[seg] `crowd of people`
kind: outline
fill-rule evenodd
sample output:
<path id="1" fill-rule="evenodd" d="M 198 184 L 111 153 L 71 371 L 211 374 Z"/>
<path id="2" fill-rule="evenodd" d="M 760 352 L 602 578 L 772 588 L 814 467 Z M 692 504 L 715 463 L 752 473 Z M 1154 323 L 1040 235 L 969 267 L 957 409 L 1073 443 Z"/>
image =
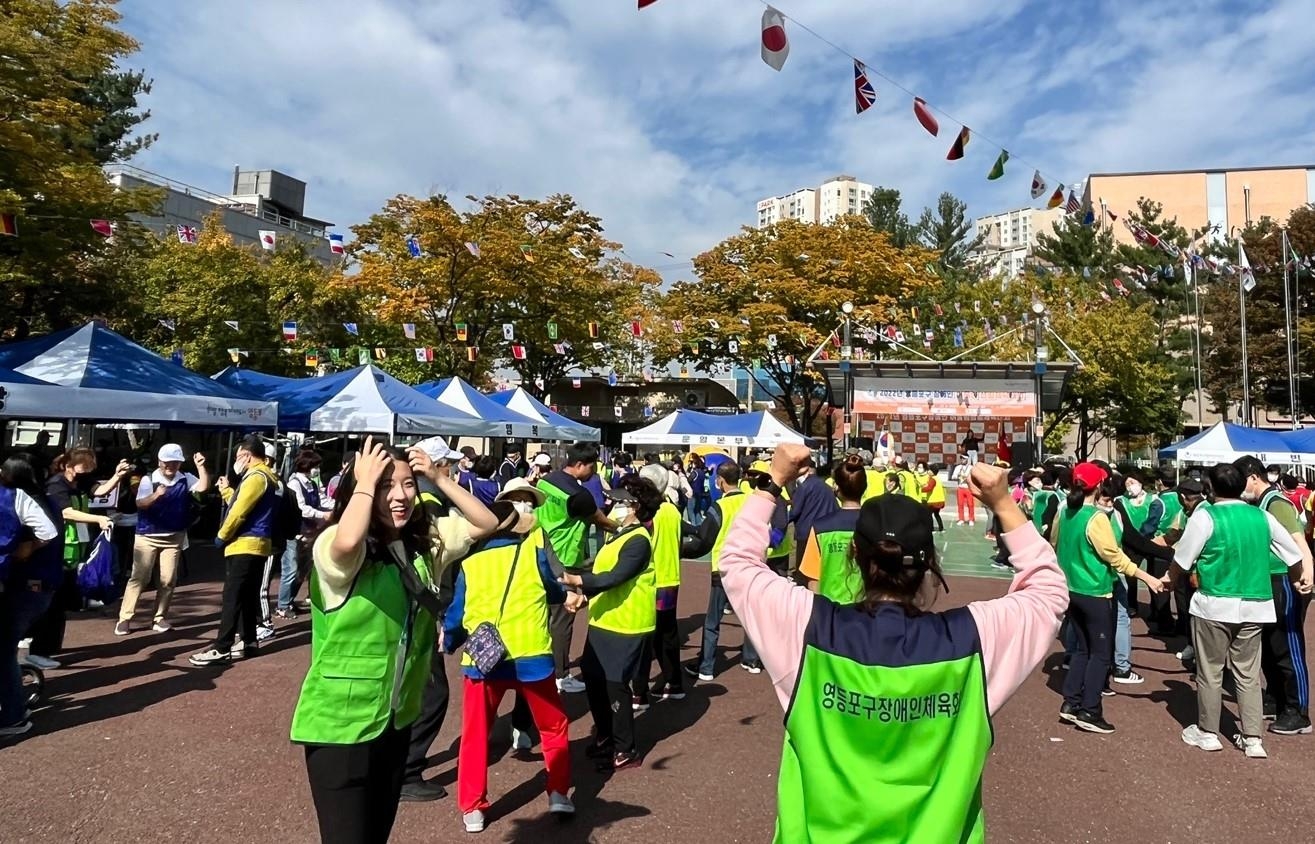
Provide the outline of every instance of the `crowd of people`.
<path id="1" fill-rule="evenodd" d="M 1144 683 L 1132 662 L 1130 618 L 1145 613 L 1151 634 L 1184 643 L 1179 654 L 1195 673 L 1199 718 L 1181 732 L 1184 743 L 1220 751 L 1222 734 L 1252 759 L 1266 756 L 1261 735 L 1311 733 L 1303 626 L 1314 577 L 1309 541 L 1315 497 L 1295 478 L 1250 457 L 1181 478 L 1093 462 L 1019 469 L 980 460 L 975 440 L 957 467 L 931 466 L 855 450 L 824 466 L 800 446 L 736 460 L 724 453 L 615 455 L 605 464 L 596 446 L 578 442 L 556 457 L 510 444 L 499 458 L 432 438 L 403 450 L 369 439 L 326 481 L 315 449 L 295 451 L 278 472 L 268 443 L 252 436 L 236 445 L 231 466 L 214 477 L 205 458 L 170 442 L 157 449 L 155 467 L 130 483 L 136 517 L 130 569 L 112 635 L 133 635 L 141 592 L 157 580 L 150 630 L 167 634 L 173 587 L 208 490 L 215 488 L 224 504 L 215 539 L 225 561 L 222 605 L 213 641 L 188 661 L 200 669 L 254 656 L 279 623 L 311 615 L 310 664 L 295 708 L 290 739 L 301 746 L 323 841 L 387 841 L 399 802 L 441 799 L 446 789 L 423 773 L 450 704 L 445 658 L 460 659 L 462 717 L 456 803 L 466 832 L 487 825 L 489 740 L 500 702 L 512 694 L 513 750 L 543 749 L 549 813 L 570 816 L 572 767 L 563 695 L 584 694 L 593 722 L 586 757 L 604 773 L 640 767 L 647 748 L 635 716 L 717 677 L 721 621 L 733 611 L 744 629 L 737 660 L 744 671 L 769 674 L 787 716 L 778 797 L 778 840 L 824 840 L 829 830 L 863 841 L 863 830 L 899 830 L 903 840 L 957 840 L 981 830 L 980 777 L 992 739 L 989 718 L 1036 668 L 1059 636 L 1066 655 L 1060 718 L 1085 732 L 1112 733 L 1101 703 L 1115 685 Z M 19 640 L 31 638 L 27 661 L 57 668 L 66 613 L 96 605 L 78 590 L 76 572 L 97 532 L 113 526 L 89 501 L 129 482 L 130 463 L 96 481 L 97 453 L 77 447 L 54 459 L 48 475 L 30 455 L 14 454 L 0 466 L 0 650 L 0 738 L 31 729 L 18 674 Z M 938 614 L 929 608 L 942 578 L 934 536 L 942 531 L 948 469 L 961 525 L 975 526 L 980 504 L 987 509 L 994 564 L 1014 574 L 1007 596 Z M 677 613 L 684 560 L 708 559 L 709 593 L 697 658 L 681 665 Z M 871 784 L 911 778 L 926 787 L 875 809 L 864 796 Z M 572 638 L 577 613 L 589 616 L 578 676 L 572 674 Z M 1239 724 L 1225 732 L 1221 702 L 1226 683 L 1236 692 Z"/>

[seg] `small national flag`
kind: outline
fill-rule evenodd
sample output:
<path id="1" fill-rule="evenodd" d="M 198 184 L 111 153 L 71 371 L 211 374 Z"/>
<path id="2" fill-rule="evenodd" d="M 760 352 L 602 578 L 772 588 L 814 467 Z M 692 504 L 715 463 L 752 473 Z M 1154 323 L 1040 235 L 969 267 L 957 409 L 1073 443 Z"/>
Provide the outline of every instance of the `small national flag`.
<path id="1" fill-rule="evenodd" d="M 674 320 L 672 323 L 672 327 L 673 333 L 678 334 L 684 334 L 684 325 L 683 320 Z"/>
<path id="2" fill-rule="evenodd" d="M 409 255 L 413 258 L 419 258 L 422 254 L 421 246 L 417 237 L 413 235 L 406 238 L 406 244 Z"/>
<path id="3" fill-rule="evenodd" d="M 479 245 L 472 241 L 467 241 L 464 245 L 470 254 L 477 259 L 481 257 L 481 253 Z"/>
<path id="4" fill-rule="evenodd" d="M 555 343 L 553 349 L 554 347 L 554 352 L 558 355 L 566 355 L 567 351 L 567 347 L 565 343 Z"/>
<path id="5" fill-rule="evenodd" d="M 600 341 L 596 341 L 591 344 L 593 349 L 596 351 L 602 351 L 607 347 L 604 343 Z"/>
<path id="6" fill-rule="evenodd" d="M 953 331 L 953 344 L 955 348 L 962 348 L 964 344 L 963 328 L 956 326 Z"/>
<path id="7" fill-rule="evenodd" d="M 528 263 L 534 263 L 535 259 L 531 245 L 523 244 L 519 247 L 525 261 Z"/>
<path id="8" fill-rule="evenodd" d="M 270 251 L 275 250 L 277 241 L 277 235 L 275 231 L 269 230 L 261 230 L 258 232 L 260 244 L 263 250 Z"/>
<path id="9" fill-rule="evenodd" d="M 370 357 L 369 350 L 361 347 L 358 351 L 358 365 L 363 366 L 368 365 L 370 361 Z"/>
<path id="10" fill-rule="evenodd" d="M 227 351 L 232 362 L 237 363 L 239 362 L 242 354 L 242 351 L 238 348 L 229 348 Z"/>
<path id="11" fill-rule="evenodd" d="M 916 118 L 922 127 L 933 136 L 938 136 L 939 128 L 938 122 L 932 113 L 925 100 L 919 97 L 915 97 L 913 101 L 913 110 Z"/>
<path id="12" fill-rule="evenodd" d="M 510 341 L 514 339 L 515 335 L 514 325 L 510 323 L 504 323 L 502 326 L 502 335 L 504 340 Z"/>
<path id="13" fill-rule="evenodd" d="M 984 331 L 986 336 L 988 340 L 994 339 L 994 330 L 991 323 L 989 319 L 984 321 Z"/>
<path id="14" fill-rule="evenodd" d="M 1120 295 L 1125 296 L 1130 295 L 1130 292 L 1124 284 L 1121 279 L 1115 278 L 1112 281 L 1113 286 Z"/>
<path id="15" fill-rule="evenodd" d="M 583 418 L 590 418 L 590 406 L 585 405 L 580 407 L 580 416 Z"/>
<path id="16" fill-rule="evenodd" d="M 297 340 L 298 334 L 298 324 L 294 321 L 287 321 L 282 324 L 282 333 L 285 341 L 290 342 Z"/>
<path id="17" fill-rule="evenodd" d="M 573 377 L 571 380 L 573 388 L 578 389 L 581 387 L 581 379 L 578 377 Z"/>
<path id="18" fill-rule="evenodd" d="M 463 322 L 458 322 L 454 326 L 457 341 L 464 343 L 468 340 L 468 328 L 467 324 Z"/>
<path id="19" fill-rule="evenodd" d="M 387 359 L 387 348 L 375 347 L 373 351 L 375 359 L 382 361 Z"/>
<path id="20" fill-rule="evenodd" d="M 979 313 L 981 310 L 981 304 L 980 300 L 973 300 L 973 309 L 975 313 Z"/>
<path id="21" fill-rule="evenodd" d="M 623 414 L 623 406 L 618 404 L 614 406 L 614 413 L 616 418 L 618 419 L 622 418 Z"/>
<path id="22" fill-rule="evenodd" d="M 1090 267 L 1083 267 L 1082 274 L 1083 278 L 1090 279 L 1092 275 Z"/>
<path id="23" fill-rule="evenodd" d="M 356 323 L 352 322 L 346 322 L 342 324 L 347 333 L 352 336 L 359 336 L 358 327 Z"/>
<path id="24" fill-rule="evenodd" d="M 514 344 L 511 349 L 514 360 L 526 360 L 526 349 L 524 345 L 518 344 Z"/>
<path id="25" fill-rule="evenodd" d="M 224 323 L 225 325 L 235 331 L 239 331 L 239 321 L 235 320 L 225 320 Z"/>
<path id="26" fill-rule="evenodd" d="M 643 335 L 642 323 L 637 320 L 630 322 L 631 333 L 634 338 L 641 338 Z"/>
<path id="27" fill-rule="evenodd" d="M 558 339 L 559 333 L 558 324 L 555 322 L 547 322 L 547 334 L 549 339 L 555 341 Z"/>
<path id="28" fill-rule="evenodd" d="M 1060 207 L 1064 201 L 1064 184 L 1059 184 L 1053 193 L 1047 203 L 1047 209 L 1053 209 Z"/>
<path id="29" fill-rule="evenodd" d="M 1093 226 L 1096 221 L 1094 210 L 1091 206 L 1088 206 L 1082 221 L 1082 226 Z"/>
<path id="30" fill-rule="evenodd" d="M 100 219 L 92 219 L 90 222 L 91 227 L 94 232 L 108 238 L 114 236 L 115 224 L 108 220 Z"/>
<path id="31" fill-rule="evenodd" d="M 477 361 L 478 355 L 478 347 L 474 346 L 467 346 L 466 350 L 467 352 L 467 358 L 468 362 L 473 362 Z"/>
<path id="32" fill-rule="evenodd" d="M 971 137 L 971 131 L 968 127 L 964 126 L 956 138 L 947 154 L 946 159 L 952 161 L 959 160 L 964 157 L 965 151 Z"/>
<path id="33" fill-rule="evenodd" d="M 17 231 L 16 216 L 11 213 L 0 213 L 0 236 L 7 236 L 16 237 L 18 233 Z"/>
<path id="34" fill-rule="evenodd" d="M 874 105 L 877 99 L 877 94 L 866 73 L 865 65 L 861 61 L 854 59 L 854 76 L 856 113 L 861 114 Z"/>
<path id="35" fill-rule="evenodd" d="M 1239 239 L 1238 244 L 1238 268 L 1241 274 L 1241 283 L 1244 291 L 1249 292 L 1256 286 L 1256 282 L 1249 259 L 1244 249 L 1243 242 Z"/>
<path id="36" fill-rule="evenodd" d="M 341 357 L 341 349 L 336 347 L 332 347 L 329 351 L 330 360 L 336 363 L 340 361 Z"/>
<path id="37" fill-rule="evenodd" d="M 654 411 L 653 407 L 649 405 L 645 405 L 643 408 L 643 416 L 646 418 L 650 418 L 654 415 Z"/>
<path id="38" fill-rule="evenodd" d="M 766 336 L 766 347 L 770 350 L 777 348 L 777 335 L 773 333 Z"/>
<path id="39" fill-rule="evenodd" d="M 987 180 L 999 180 L 1005 173 L 1005 166 L 1010 157 L 1007 150 L 1002 150 L 988 174 Z"/>
<path id="40" fill-rule="evenodd" d="M 615 371 L 609 373 L 608 379 L 608 383 L 610 387 L 616 387 L 618 384 L 618 377 Z"/>
<path id="41" fill-rule="evenodd" d="M 682 364 L 679 371 L 679 378 L 689 378 L 689 371 L 688 366 Z"/>
<path id="42" fill-rule="evenodd" d="M 343 234 L 335 233 L 330 233 L 328 237 L 331 255 L 345 255 L 345 243 Z"/>
<path id="43" fill-rule="evenodd" d="M 171 354 L 171 358 L 172 362 L 179 366 L 184 366 L 184 351 L 180 348 L 175 348 Z"/>
<path id="44" fill-rule="evenodd" d="M 306 353 L 305 358 L 305 366 L 309 368 L 318 366 L 319 362 L 318 351 L 311 351 Z"/>
<path id="45" fill-rule="evenodd" d="M 1117 221 L 1118 217 L 1112 210 L 1106 209 L 1106 212 L 1111 222 Z"/>
<path id="46" fill-rule="evenodd" d="M 733 340 L 728 341 L 727 347 L 728 353 L 734 355 L 739 353 L 739 344 L 737 340 L 731 339 Z"/>
<path id="47" fill-rule="evenodd" d="M 176 330 L 176 321 L 173 319 L 159 319 L 158 321 L 161 326 L 172 332 Z"/>
<path id="48" fill-rule="evenodd" d="M 1031 195 L 1032 199 L 1039 199 L 1045 193 L 1047 185 L 1039 170 L 1035 170 L 1031 186 Z"/>
<path id="49" fill-rule="evenodd" d="M 591 339 L 596 339 L 600 336 L 599 323 L 592 321 L 588 323 L 588 331 Z"/>
<path id="50" fill-rule="evenodd" d="M 403 325 L 404 335 L 407 340 L 414 340 L 416 337 L 416 327 L 414 323 L 404 323 Z"/>
<path id="51" fill-rule="evenodd" d="M 1074 190 L 1070 189 L 1065 210 L 1067 214 L 1075 214 L 1081 209 L 1081 204 L 1077 198 Z"/>
<path id="52" fill-rule="evenodd" d="M 714 319 L 708 319 L 708 324 L 711 329 L 715 331 L 720 329 L 720 325 L 718 321 Z"/>
<path id="53" fill-rule="evenodd" d="M 414 349 L 415 358 L 417 362 L 432 362 L 433 358 L 433 350 L 429 347 L 420 347 Z"/>
<path id="54" fill-rule="evenodd" d="M 191 226 L 180 225 L 176 227 L 176 231 L 178 242 L 188 244 L 193 244 L 197 242 L 198 233 L 196 228 Z"/>
<path id="55" fill-rule="evenodd" d="M 768 66 L 777 71 L 781 70 L 789 55 L 789 46 L 788 37 L 785 30 L 785 20 L 783 15 L 773 7 L 767 6 L 763 14 L 761 24 L 761 58 Z"/>

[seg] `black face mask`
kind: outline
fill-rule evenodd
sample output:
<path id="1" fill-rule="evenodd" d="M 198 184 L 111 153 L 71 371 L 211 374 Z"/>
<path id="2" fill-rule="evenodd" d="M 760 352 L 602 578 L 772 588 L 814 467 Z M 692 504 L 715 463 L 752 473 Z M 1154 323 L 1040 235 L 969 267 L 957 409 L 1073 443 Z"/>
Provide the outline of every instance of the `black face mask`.
<path id="1" fill-rule="evenodd" d="M 90 491 L 95 485 L 95 481 L 90 473 L 83 473 L 76 476 L 75 484 L 79 490 Z"/>

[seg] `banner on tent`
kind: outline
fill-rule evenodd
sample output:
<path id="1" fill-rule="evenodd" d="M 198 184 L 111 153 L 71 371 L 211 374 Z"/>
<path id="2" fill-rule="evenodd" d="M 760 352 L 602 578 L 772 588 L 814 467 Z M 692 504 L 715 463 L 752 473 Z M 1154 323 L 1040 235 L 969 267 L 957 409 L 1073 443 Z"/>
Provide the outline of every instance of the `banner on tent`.
<path id="1" fill-rule="evenodd" d="M 887 390 L 859 390 L 854 393 L 853 410 L 857 413 L 891 416 L 1031 418 L 1036 415 L 1036 395 L 1025 391 L 1001 392 L 958 390 L 951 391 Z"/>

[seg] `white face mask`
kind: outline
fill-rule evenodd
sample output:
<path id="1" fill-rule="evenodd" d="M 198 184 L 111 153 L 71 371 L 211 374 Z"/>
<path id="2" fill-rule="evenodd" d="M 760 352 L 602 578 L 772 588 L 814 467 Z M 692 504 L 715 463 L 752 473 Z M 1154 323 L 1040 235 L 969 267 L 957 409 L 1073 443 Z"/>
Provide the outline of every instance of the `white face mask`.
<path id="1" fill-rule="evenodd" d="M 1126 491 L 1129 497 L 1135 498 L 1141 495 L 1143 491 L 1141 484 L 1137 483 L 1129 483 L 1126 487 Z"/>
<path id="2" fill-rule="evenodd" d="M 513 504 L 515 510 L 521 514 L 530 514 L 534 512 L 534 506 L 531 502 L 519 501 L 515 501 Z"/>
<path id="3" fill-rule="evenodd" d="M 247 462 L 240 459 L 234 461 L 233 466 L 232 466 L 234 475 L 241 476 L 247 468 Z"/>
<path id="4" fill-rule="evenodd" d="M 1280 476 L 1276 473 L 1271 473 L 1267 475 L 1269 483 L 1274 483 L 1278 482 Z"/>
<path id="5" fill-rule="evenodd" d="M 611 514 L 611 518 L 619 524 L 625 523 L 631 515 L 632 511 L 628 506 L 618 505 L 613 508 Z"/>

